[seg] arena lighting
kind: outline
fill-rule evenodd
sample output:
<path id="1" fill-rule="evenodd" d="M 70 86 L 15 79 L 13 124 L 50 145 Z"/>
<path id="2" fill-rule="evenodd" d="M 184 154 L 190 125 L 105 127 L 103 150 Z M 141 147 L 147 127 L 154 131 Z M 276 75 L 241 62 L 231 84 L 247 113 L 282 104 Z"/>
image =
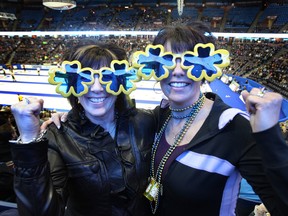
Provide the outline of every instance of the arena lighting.
<path id="1" fill-rule="evenodd" d="M 99 36 L 101 35 L 106 36 L 113 35 L 118 36 L 129 35 L 133 36 L 142 35 L 149 35 L 154 36 L 158 34 L 158 31 L 34 31 L 30 32 L 26 31 L 18 31 L 10 32 L 2 31 L 1 33 L 0 31 L 0 36 L 85 36 Z M 222 37 L 227 38 L 231 37 L 236 38 L 257 38 L 265 39 L 280 38 L 288 40 L 288 34 L 280 33 L 276 33 L 272 34 L 268 33 L 227 33 L 213 32 L 215 33 L 211 33 L 216 37 Z"/>
<path id="2" fill-rule="evenodd" d="M 43 0 L 43 5 L 49 8 L 56 10 L 67 10 L 72 9 L 76 7 L 76 1 L 72 0 Z"/>

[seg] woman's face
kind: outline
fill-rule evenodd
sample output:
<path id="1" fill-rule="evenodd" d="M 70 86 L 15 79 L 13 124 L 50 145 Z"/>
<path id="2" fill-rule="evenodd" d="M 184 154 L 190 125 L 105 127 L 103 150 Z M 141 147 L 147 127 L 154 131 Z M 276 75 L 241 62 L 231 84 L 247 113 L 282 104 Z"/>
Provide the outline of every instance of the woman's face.
<path id="1" fill-rule="evenodd" d="M 170 100 L 170 104 L 174 104 L 174 107 L 178 107 L 188 106 L 192 104 L 198 99 L 200 92 L 200 88 L 201 82 L 196 82 L 192 80 L 187 77 L 187 71 L 181 68 L 181 59 L 177 59 L 176 62 L 176 66 L 174 69 L 170 70 L 170 73 L 168 78 L 164 79 L 160 82 L 161 88 L 166 97 Z M 166 52 L 167 51 L 171 51 L 172 53 L 170 42 L 167 42 L 164 47 Z"/>
<path id="2" fill-rule="evenodd" d="M 94 84 L 90 86 L 88 93 L 80 97 L 79 96 L 79 101 L 83 107 L 85 111 L 85 115 L 91 120 L 95 118 L 103 117 L 107 118 L 107 116 L 112 115 L 114 116 L 114 108 L 117 97 L 111 94 L 107 93 L 105 88 L 99 81 L 99 76 L 95 74 L 94 79 Z"/>

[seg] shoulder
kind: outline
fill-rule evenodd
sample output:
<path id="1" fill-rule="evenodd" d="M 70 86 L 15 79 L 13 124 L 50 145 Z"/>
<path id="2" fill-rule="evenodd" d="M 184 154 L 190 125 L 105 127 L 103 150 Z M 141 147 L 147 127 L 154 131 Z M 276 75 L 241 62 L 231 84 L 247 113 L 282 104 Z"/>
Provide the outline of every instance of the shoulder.
<path id="1" fill-rule="evenodd" d="M 220 129 L 221 129 L 226 126 L 225 125 L 234 120 L 236 122 L 238 122 L 242 124 L 243 122 L 247 122 L 248 124 L 247 119 L 248 121 L 250 117 L 249 117 L 248 113 L 236 108 L 229 108 L 225 110 L 221 113 L 221 114 L 219 118 L 218 127 Z"/>
<path id="2" fill-rule="evenodd" d="M 131 119 L 129 120 L 138 123 L 136 124 L 140 123 L 144 123 L 153 124 L 155 123 L 155 115 L 152 109 L 142 109 L 136 108 L 138 109 L 133 109 L 135 110 L 131 113 L 130 114 L 128 118 Z"/>

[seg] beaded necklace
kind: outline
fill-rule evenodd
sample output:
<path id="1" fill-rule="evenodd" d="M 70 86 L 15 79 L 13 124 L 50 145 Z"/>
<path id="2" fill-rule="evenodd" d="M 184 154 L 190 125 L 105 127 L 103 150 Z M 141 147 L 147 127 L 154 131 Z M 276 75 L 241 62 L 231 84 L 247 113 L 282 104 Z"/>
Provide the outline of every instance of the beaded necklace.
<path id="1" fill-rule="evenodd" d="M 198 100 L 196 102 L 184 108 L 178 108 L 180 109 L 174 108 L 173 109 L 170 105 L 169 108 L 170 110 L 176 112 L 182 112 L 189 109 L 194 107 L 198 101 Z M 204 95 L 203 94 L 201 91 L 198 99 L 200 98 Z"/>
<path id="2" fill-rule="evenodd" d="M 194 107 L 197 103 L 200 98 L 204 97 L 202 93 L 201 91 L 199 97 L 197 101 L 191 105 L 187 107 L 178 109 L 174 108 L 173 109 L 170 105 L 169 108 L 170 110 L 174 112 L 182 112 L 186 110 Z M 194 113 L 192 112 L 187 113 L 189 114 L 178 116 L 180 115 L 175 115 L 172 113 L 171 112 L 171 117 L 175 119 L 182 119 L 186 118 L 191 117 L 191 115 Z"/>
<path id="3" fill-rule="evenodd" d="M 199 99 L 193 104 L 191 112 L 189 113 L 190 117 L 186 121 L 179 133 L 176 137 L 173 145 L 171 145 L 162 158 L 157 169 L 155 174 L 155 162 L 156 152 L 159 145 L 160 141 L 172 116 L 170 112 L 168 117 L 164 123 L 158 134 L 155 135 L 155 137 L 152 149 L 151 168 L 150 173 L 151 171 L 150 183 L 147 188 L 144 194 L 150 201 L 152 213 L 155 214 L 159 204 L 160 194 L 162 195 L 163 192 L 161 183 L 162 173 L 165 165 L 168 159 L 172 153 L 180 143 L 193 122 L 200 110 L 203 106 L 205 97 L 202 95 L 200 95 Z M 152 204 L 154 200 L 154 205 Z"/>

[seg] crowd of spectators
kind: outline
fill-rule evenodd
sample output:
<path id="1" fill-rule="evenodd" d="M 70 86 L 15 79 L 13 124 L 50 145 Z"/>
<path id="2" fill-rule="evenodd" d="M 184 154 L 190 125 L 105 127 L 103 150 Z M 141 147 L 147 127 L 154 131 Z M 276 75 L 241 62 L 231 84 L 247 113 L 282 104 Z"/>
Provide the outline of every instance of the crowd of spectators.
<path id="1" fill-rule="evenodd" d="M 176 25 L 190 22 L 194 20 L 200 20 L 205 22 L 212 27 L 214 31 L 235 31 L 230 29 L 237 24 L 248 27 L 246 23 L 251 23 L 258 13 L 269 15 L 274 11 L 278 11 L 279 17 L 274 20 L 274 23 L 283 23 L 288 16 L 281 16 L 281 11 L 286 9 L 288 5 L 271 4 L 264 8 L 255 6 L 249 7 L 250 15 L 248 20 L 248 16 L 244 13 L 247 9 L 239 6 L 231 7 L 232 6 L 214 8 L 210 7 L 197 7 L 186 5 L 183 10 L 183 14 L 180 16 L 176 7 L 171 7 L 160 5 L 143 7 L 145 6 L 123 8 L 118 6 L 110 7 L 103 6 L 91 7 L 79 6 L 74 9 L 65 11 L 59 11 L 53 10 L 43 7 L 37 11 L 37 18 L 33 17 L 33 8 L 26 7 L 16 8 L 11 12 L 16 14 L 18 19 L 13 21 L 9 20 L 3 20 L 0 25 L 0 30 L 4 31 L 13 30 L 22 31 L 20 30 L 29 31 L 34 30 L 45 31 L 98 30 L 125 30 L 156 31 L 166 24 Z M 144 47 L 153 40 L 153 36 L 117 36 L 113 35 L 105 36 L 51 36 L 41 37 L 33 36 L 31 37 L 23 36 L 0 37 L 0 65 L 23 64 L 33 64 L 37 65 L 50 64 L 58 64 L 67 47 L 75 46 L 88 40 L 102 41 L 115 43 L 126 49 L 128 55 L 137 50 L 143 50 Z M 219 40 L 219 47 L 225 48 L 230 51 L 231 59 L 231 65 L 225 71 L 225 73 L 247 77 L 266 85 L 272 89 L 281 93 L 286 97 L 288 96 L 287 90 L 287 42 L 267 40 L 253 40 L 249 39 L 243 40 L 231 41 L 227 39 Z M 278 30 L 285 32 L 285 26 L 273 26 L 273 23 L 271 29 L 279 32 Z M 261 15 L 261 22 L 265 21 L 265 17 Z"/>
<path id="2" fill-rule="evenodd" d="M 280 5 L 271 3 L 265 7 L 260 5 L 247 7 L 239 5 L 213 6 L 198 6 L 184 5 L 183 12 L 180 16 L 176 5 L 135 6 L 131 5 L 125 6 L 107 6 L 102 5 L 96 6 L 78 6 L 71 10 L 52 10 L 41 5 L 37 7 L 36 5 L 30 6 L 27 5 L 14 8 L 14 11 L 10 11 L 18 18 L 14 20 L 3 20 L 0 24 L 0 31 L 51 31 L 60 30 L 65 31 L 70 30 L 81 30 L 85 31 L 96 30 L 126 30 L 130 31 L 135 30 L 159 30 L 162 26 L 167 24 L 176 25 L 180 22 L 187 23 L 197 20 L 207 23 L 216 32 L 284 32 L 288 32 L 286 11 L 288 4 Z M 0 6 L 0 10 L 5 13 L 10 6 Z M 268 17 L 276 17 L 272 20 Z"/>
<path id="3" fill-rule="evenodd" d="M 230 51 L 231 63 L 228 67 L 224 69 L 224 73 L 249 78 L 266 86 L 288 98 L 287 83 L 287 72 L 288 68 L 287 63 L 287 41 L 267 40 L 238 39 L 232 42 L 227 38 L 220 38 L 218 42 L 218 47 L 226 49 Z M 133 52 L 144 49 L 153 39 L 152 35 L 134 36 L 129 35 L 123 36 L 110 35 L 108 36 L 62 36 L 54 37 L 50 36 L 40 37 L 21 37 L 17 36 L 11 37 L 4 37 L 0 38 L 0 50 L 4 51 L 0 57 L 0 62 L 4 65 L 18 64 L 39 65 L 56 65 L 60 62 L 64 52 L 68 48 L 84 43 L 93 41 L 102 42 L 107 42 L 117 44 L 126 50 L 128 56 Z"/>
<path id="4" fill-rule="evenodd" d="M 259 65 L 251 70 L 247 77 L 256 81 L 257 82 L 261 83 L 271 89 L 282 94 L 284 97 L 288 98 L 288 90 L 287 92 L 288 86 L 288 78 L 287 74 L 288 68 L 288 60 L 287 62 L 288 52 L 287 45 L 281 49 L 281 47 L 274 47 L 264 56 L 262 57 L 264 58 Z M 257 51 L 256 49 L 255 52 Z"/>

